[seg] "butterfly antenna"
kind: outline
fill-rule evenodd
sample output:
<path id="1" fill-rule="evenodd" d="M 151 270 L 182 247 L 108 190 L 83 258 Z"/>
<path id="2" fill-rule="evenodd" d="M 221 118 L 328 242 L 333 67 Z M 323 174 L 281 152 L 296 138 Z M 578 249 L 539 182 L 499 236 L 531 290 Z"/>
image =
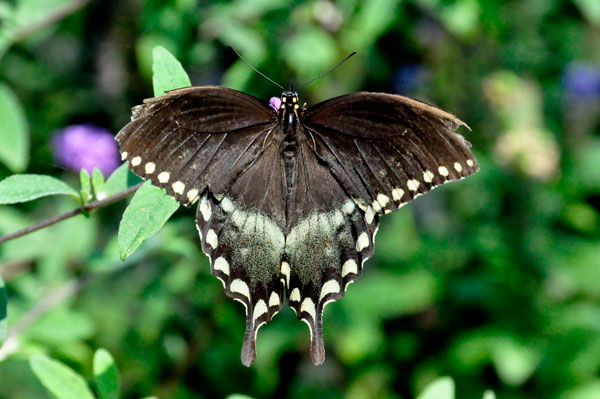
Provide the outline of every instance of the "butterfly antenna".
<path id="1" fill-rule="evenodd" d="M 356 52 L 353 52 L 347 56 L 327 71 L 320 74 L 316 77 L 302 84 L 298 89 L 300 89 L 311 83 L 316 80 L 333 71 L 334 70 L 350 58 L 356 54 Z"/>
<path id="2" fill-rule="evenodd" d="M 227 46 L 253 70 L 269 81 L 277 86 L 283 91 L 285 91 L 284 87 L 268 77 L 253 66 L 243 57 L 231 46 Z"/>

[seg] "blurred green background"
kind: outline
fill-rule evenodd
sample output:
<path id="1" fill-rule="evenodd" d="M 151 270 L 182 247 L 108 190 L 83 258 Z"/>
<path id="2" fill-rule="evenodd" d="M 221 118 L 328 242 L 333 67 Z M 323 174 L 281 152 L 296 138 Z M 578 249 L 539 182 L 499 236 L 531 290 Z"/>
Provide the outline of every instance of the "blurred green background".
<path id="1" fill-rule="evenodd" d="M 399 93 L 436 104 L 467 122 L 473 131 L 460 131 L 472 144 L 482 170 L 471 178 L 442 187 L 381 220 L 375 256 L 367 262 L 363 278 L 349 287 L 346 298 L 327 307 L 324 322 L 327 361 L 317 368 L 310 362 L 308 329 L 287 308 L 259 331 L 256 363 L 249 369 L 239 363 L 245 322 L 243 307 L 227 298 L 200 250 L 192 211 L 180 209 L 169 223 L 123 264 L 119 259 L 115 237 L 125 201 L 0 246 L 0 270 L 9 294 L 8 327 L 18 337 L 0 349 L 0 399 L 50 398 L 31 372 L 26 358 L 42 351 L 90 379 L 93 350 L 107 347 L 121 370 L 124 399 L 155 395 L 165 399 L 222 398 L 236 392 L 259 398 L 413 398 L 425 385 L 443 374 L 455 378 L 458 398 L 480 398 L 484 389 L 494 389 L 498 398 L 600 399 L 600 2 L 596 0 L 372 0 L 310 1 L 262 0 L 210 2 L 189 0 L 19 0 L 0 2 L 0 89 L 22 113 L 30 141 L 20 141 L 20 151 L 0 149 L 0 179 L 17 172 L 50 174 L 75 183 L 78 173 L 60 168 L 53 158 L 51 140 L 59 129 L 88 122 L 116 133 L 130 119 L 130 108 L 152 94 L 152 48 L 163 45 L 180 60 L 195 85 L 218 84 L 242 90 L 266 100 L 280 91 L 251 70 L 225 47 L 231 44 L 266 75 L 280 82 L 309 80 L 355 50 L 358 54 L 334 72 L 308 86 L 299 96 L 310 105 L 336 95 L 361 90 Z M 49 198 L 17 206 L 0 206 L 0 233 L 7 233 L 76 206 L 71 199 Z"/>

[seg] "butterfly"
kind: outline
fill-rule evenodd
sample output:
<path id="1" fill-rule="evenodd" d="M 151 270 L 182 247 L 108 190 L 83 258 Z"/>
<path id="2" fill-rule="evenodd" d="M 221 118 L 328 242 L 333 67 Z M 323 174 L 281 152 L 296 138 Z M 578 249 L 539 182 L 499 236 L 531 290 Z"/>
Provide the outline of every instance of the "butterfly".
<path id="1" fill-rule="evenodd" d="M 469 176 L 480 169 L 468 142 L 455 131 L 466 124 L 451 114 L 435 107 L 403 96 L 381 93 L 361 92 L 339 96 L 310 107 L 301 105 L 297 92 L 285 91 L 268 103 L 242 92 L 220 86 L 197 86 L 174 90 L 161 97 L 151 98 L 133 108 L 131 121 L 116 136 L 122 157 L 134 173 L 163 188 L 180 203 L 188 207 L 197 204 L 196 222 L 203 251 L 210 259 L 210 270 L 222 283 L 228 296 L 242 303 L 246 311 L 246 328 L 241 357 L 244 365 L 249 366 L 256 359 L 256 331 L 280 312 L 285 298 L 300 320 L 308 324 L 311 336 L 311 358 L 316 365 L 324 363 L 325 353 L 322 331 L 322 314 L 326 305 L 343 297 L 348 286 L 360 277 L 365 261 L 374 254 L 374 242 L 380 217 L 395 210 L 437 186 Z"/>

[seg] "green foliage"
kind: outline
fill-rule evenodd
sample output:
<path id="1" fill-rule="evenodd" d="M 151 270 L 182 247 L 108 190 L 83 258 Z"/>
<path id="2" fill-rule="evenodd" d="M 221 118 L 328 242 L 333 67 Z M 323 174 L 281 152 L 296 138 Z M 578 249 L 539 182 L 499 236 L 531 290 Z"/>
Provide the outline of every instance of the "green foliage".
<path id="1" fill-rule="evenodd" d="M 94 369 L 95 383 L 100 399 L 118 399 L 120 390 L 119 385 L 119 378 L 117 369 L 114 363 L 114 360 L 110 353 L 104 349 L 99 349 L 95 352 L 94 359 Z"/>
<path id="2" fill-rule="evenodd" d="M 14 172 L 21 172 L 26 169 L 29 157 L 29 144 L 28 127 L 24 112 L 17 98 L 7 85 L 0 83 L 0 115 L 2 115 L 2 122 L 0 125 L 0 161 Z"/>
<path id="3" fill-rule="evenodd" d="M 159 96 L 163 95 L 170 90 L 191 86 L 191 83 L 187 74 L 178 60 L 169 52 L 164 47 L 158 46 L 153 49 L 153 79 L 154 95 Z"/>
<path id="4" fill-rule="evenodd" d="M 436 380 L 426 387 L 417 399 L 455 399 L 455 386 L 454 382 L 451 378 L 447 377 L 443 377 Z"/>
<path id="5" fill-rule="evenodd" d="M 176 200 L 166 194 L 165 190 L 158 188 L 147 182 L 136 192 L 131 202 L 123 214 L 118 233 L 119 251 L 121 259 L 124 260 L 132 254 L 141 244 L 145 240 L 151 237 L 158 232 L 175 211 L 180 207 Z"/>
<path id="6" fill-rule="evenodd" d="M 0 277 L 0 347 L 1 347 L 6 337 L 7 329 L 7 311 L 8 297 L 6 292 L 6 288 L 1 276 Z"/>
<path id="7" fill-rule="evenodd" d="M 84 379 L 71 369 L 59 362 L 48 358 L 44 355 L 39 354 L 30 357 L 30 365 L 32 370 L 43 385 L 58 399 L 95 399 L 88 387 Z"/>
<path id="8" fill-rule="evenodd" d="M 101 199 L 99 194 L 104 192 L 104 183 L 105 183 L 103 174 L 102 173 L 98 168 L 94 168 L 92 174 L 92 178 L 91 183 L 95 197 L 98 199 Z"/>
<path id="9" fill-rule="evenodd" d="M 112 195 L 125 190 L 129 187 L 139 183 L 141 179 L 133 174 L 130 170 L 127 163 L 125 163 L 115 170 L 102 186 L 103 187 L 97 189 L 98 185 L 94 185 L 97 199 L 101 200 Z"/>
<path id="10" fill-rule="evenodd" d="M 80 192 L 81 198 L 84 204 L 88 202 L 93 198 L 92 185 L 91 178 L 89 174 L 85 169 L 80 169 L 80 183 L 81 187 Z"/>
<path id="11" fill-rule="evenodd" d="M 456 381 L 456 398 L 482 398 L 482 393 L 520 399 L 546 398 L 581 399 L 600 397 L 600 257 L 600 101 L 592 75 L 599 69 L 598 2 L 591 0 L 519 1 L 483 0 L 334 1 L 242 0 L 215 2 L 142 0 L 137 7 L 125 7 L 119 2 L 0 0 L 0 181 L 0 234 L 9 233 L 75 207 L 72 199 L 59 195 L 25 203 L 53 193 L 80 199 L 79 176 L 55 167 L 51 146 L 53 133 L 72 123 L 92 122 L 116 132 L 129 120 L 129 109 L 151 95 L 154 78 L 156 93 L 191 84 L 221 84 L 248 92 L 266 101 L 280 92 L 225 48 L 231 45 L 263 72 L 280 83 L 310 79 L 353 51 L 359 53 L 339 68 L 300 91 L 301 100 L 310 106 L 327 98 L 359 90 L 396 92 L 439 105 L 467 122 L 474 130 L 464 131 L 482 167 L 474 177 L 440 188 L 381 220 L 375 255 L 365 266 L 364 275 L 339 302 L 326 306 L 324 327 L 327 361 L 319 369 L 310 365 L 308 329 L 286 308 L 258 332 L 258 360 L 249 371 L 240 365 L 239 352 L 245 324 L 242 307 L 227 298 L 219 281 L 209 274 L 209 261 L 201 252 L 192 212 L 182 209 L 160 228 L 172 208 L 137 195 L 125 215 L 131 218 L 119 237 L 116 233 L 126 204 L 122 202 L 0 245 L 0 274 L 7 285 L 2 292 L 11 298 L 0 324 L 10 335 L 0 352 L 0 398 L 50 398 L 25 359 L 34 353 L 46 353 L 91 380 L 97 396 L 102 394 L 93 362 L 96 347 L 108 348 L 115 356 L 114 363 L 103 357 L 110 394 L 116 394 L 113 364 L 119 364 L 123 397 L 226 398 L 238 393 L 254 398 L 414 398 L 432 391 L 441 398 L 453 391 L 446 374 Z M 123 165 L 106 179 L 94 171 L 84 190 L 100 200 L 141 182 Z M 47 187 L 20 183 L 15 171 L 56 177 Z M 125 253 L 135 252 L 121 263 L 123 231 L 129 233 Z M 589 73 L 572 73 L 583 65 Z"/>
<path id="12" fill-rule="evenodd" d="M 40 175 L 14 175 L 0 181 L 0 204 L 12 204 L 29 201 L 43 197 L 55 195 L 68 195 L 80 201 L 80 196 L 78 192 L 70 186 L 60 180 L 50 176 Z"/>

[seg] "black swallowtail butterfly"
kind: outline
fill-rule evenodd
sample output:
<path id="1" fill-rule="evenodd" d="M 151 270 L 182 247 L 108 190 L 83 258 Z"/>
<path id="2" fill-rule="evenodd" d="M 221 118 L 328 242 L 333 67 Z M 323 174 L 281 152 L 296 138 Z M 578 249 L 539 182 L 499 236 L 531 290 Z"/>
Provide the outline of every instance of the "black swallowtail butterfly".
<path id="1" fill-rule="evenodd" d="M 190 206 L 198 202 L 196 221 L 204 251 L 210 259 L 211 273 L 221 280 L 228 295 L 245 306 L 247 321 L 241 361 L 248 366 L 255 360 L 256 331 L 282 308 L 285 291 L 288 302 L 299 318 L 308 324 L 311 334 L 311 355 L 314 364 L 322 364 L 325 354 L 322 333 L 322 313 L 326 304 L 342 298 L 348 285 L 359 278 L 364 262 L 374 253 L 374 240 L 380 216 L 398 209 L 409 201 L 439 185 L 469 176 L 479 168 L 467 141 L 454 130 L 466 124 L 450 114 L 427 104 L 397 95 L 363 92 L 340 96 L 309 107 L 300 105 L 297 93 L 285 90 L 272 106 L 248 94 L 219 86 L 203 86 L 173 90 L 164 96 L 148 99 L 133 109 L 132 121 L 117 134 L 123 161 L 127 160 L 134 173 L 163 188 L 183 205 Z"/>

